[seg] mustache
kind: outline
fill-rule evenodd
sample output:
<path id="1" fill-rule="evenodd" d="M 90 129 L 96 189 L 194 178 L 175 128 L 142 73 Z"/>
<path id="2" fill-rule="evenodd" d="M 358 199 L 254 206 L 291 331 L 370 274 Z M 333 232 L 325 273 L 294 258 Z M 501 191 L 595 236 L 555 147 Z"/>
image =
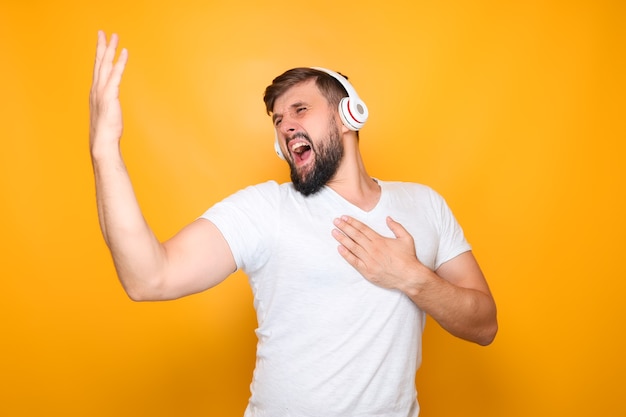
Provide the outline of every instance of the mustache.
<path id="1" fill-rule="evenodd" d="M 292 135 L 293 136 L 288 137 L 287 142 L 287 144 L 295 139 L 300 138 L 305 139 L 310 145 L 311 141 L 311 140 L 308 134 L 304 132 L 297 132 Z"/>

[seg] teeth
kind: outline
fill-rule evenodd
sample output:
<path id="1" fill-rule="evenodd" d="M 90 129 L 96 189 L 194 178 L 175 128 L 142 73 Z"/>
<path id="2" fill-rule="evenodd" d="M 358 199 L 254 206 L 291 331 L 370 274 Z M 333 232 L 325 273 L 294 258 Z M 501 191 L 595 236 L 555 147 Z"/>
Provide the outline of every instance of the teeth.
<path id="1" fill-rule="evenodd" d="M 308 144 L 303 142 L 299 142 L 297 143 L 296 143 L 291 147 L 292 151 L 295 151 L 304 146 L 308 146 Z"/>

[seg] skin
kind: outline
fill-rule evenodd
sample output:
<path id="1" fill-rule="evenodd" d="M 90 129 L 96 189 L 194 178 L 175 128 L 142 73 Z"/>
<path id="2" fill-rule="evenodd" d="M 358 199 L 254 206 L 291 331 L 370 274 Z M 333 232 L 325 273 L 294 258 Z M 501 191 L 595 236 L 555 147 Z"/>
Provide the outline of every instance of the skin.
<path id="1" fill-rule="evenodd" d="M 292 183 L 295 189 L 305 195 L 310 195 L 319 191 L 334 177 L 343 158 L 343 143 L 341 139 L 342 134 L 337 123 L 336 114 L 327 104 L 325 100 L 319 104 L 319 97 L 316 97 L 318 91 L 313 81 L 306 83 L 306 88 L 298 88 L 299 95 L 306 90 L 307 94 L 296 99 L 295 103 L 289 103 L 284 113 L 275 111 L 272 116 L 275 127 L 278 131 L 283 126 L 287 126 L 283 133 L 284 142 L 290 151 L 287 161 L 289 166 Z M 326 121 L 318 120 L 315 126 L 323 126 L 326 122 L 325 140 L 313 141 L 309 134 L 301 129 L 296 129 L 297 124 L 291 124 L 291 119 L 298 120 L 310 115 L 311 109 L 316 110 L 321 108 L 327 111 Z M 304 143 L 311 151 L 303 154 L 293 151 L 294 147 Z M 315 115 L 322 115 L 320 111 Z"/>
<path id="2" fill-rule="evenodd" d="M 340 255 L 371 282 L 382 287 L 402 291 L 419 307 L 434 318 L 442 327 L 455 336 L 483 345 L 489 345 L 493 340 L 497 331 L 496 307 L 485 279 L 472 253 L 466 252 L 450 260 L 434 271 L 424 266 L 415 255 L 415 246 L 413 238 L 401 224 L 388 217 L 387 225 L 396 238 L 383 237 L 361 222 L 348 216 L 342 216 L 334 221 L 336 228 L 331 232 L 340 245 L 338 249 Z"/>
<path id="3" fill-rule="evenodd" d="M 212 223 L 204 220 L 197 220 L 184 228 L 172 238 L 162 243 L 156 238 L 142 214 L 120 151 L 120 141 L 123 129 L 122 115 L 119 100 L 119 87 L 128 56 L 125 50 L 121 51 L 118 60 L 114 61 L 118 40 L 117 35 L 112 35 L 108 44 L 104 32 L 99 32 L 92 88 L 90 95 L 90 147 L 95 180 L 97 205 L 102 233 L 111 253 L 119 279 L 130 298 L 137 301 L 174 299 L 205 290 L 218 284 L 237 268 L 227 244 L 220 232 Z"/>
<path id="4" fill-rule="evenodd" d="M 118 276 L 125 290 L 133 300 L 162 300 L 178 298 L 208 289 L 220 283 L 236 269 L 232 253 L 221 233 L 209 220 L 197 219 L 164 243 L 158 240 L 143 217 L 120 151 L 123 123 L 118 90 L 129 55 L 123 48 L 115 61 L 118 38 L 113 34 L 108 43 L 104 32 L 99 32 L 90 101 L 90 145 L 96 188 L 97 205 L 102 233 L 111 252 Z M 431 271 L 416 258 L 414 238 L 399 224 L 389 217 L 386 223 L 396 238 L 385 238 L 354 218 L 340 215 L 329 227 L 338 243 L 338 250 L 342 257 L 368 280 L 382 287 L 401 291 L 453 335 L 483 345 L 491 343 L 497 331 L 496 307 L 486 281 L 472 253 L 466 252 L 448 261 L 435 271 Z M 297 175 L 304 177 L 312 173 L 318 155 L 315 151 L 329 145 L 329 141 L 340 139 L 344 152 L 335 173 L 326 184 L 348 201 L 366 211 L 373 209 L 380 199 L 381 191 L 377 183 L 368 175 L 360 153 L 356 133 L 346 128 L 341 122 L 336 108 L 330 106 L 313 82 L 304 82 L 293 87 L 276 100 L 272 114 L 279 144 L 288 162 Z M 312 149 L 305 158 L 298 158 L 291 150 L 295 140 L 302 140 L 304 133 Z"/>

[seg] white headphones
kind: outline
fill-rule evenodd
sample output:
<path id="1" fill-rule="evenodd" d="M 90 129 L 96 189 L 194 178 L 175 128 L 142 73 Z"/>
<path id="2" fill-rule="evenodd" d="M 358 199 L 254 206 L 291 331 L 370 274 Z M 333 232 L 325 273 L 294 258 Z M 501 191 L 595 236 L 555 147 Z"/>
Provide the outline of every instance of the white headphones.
<path id="1" fill-rule="evenodd" d="M 358 131 L 363 127 L 369 115 L 367 106 L 359 97 L 354 88 L 345 77 L 331 70 L 319 67 L 311 67 L 311 68 L 328 74 L 340 82 L 347 92 L 348 96 L 341 99 L 338 108 L 339 114 L 344 126 L 353 131 Z M 281 159 L 285 159 L 280 148 L 277 133 L 276 134 L 274 145 L 275 152 Z"/>

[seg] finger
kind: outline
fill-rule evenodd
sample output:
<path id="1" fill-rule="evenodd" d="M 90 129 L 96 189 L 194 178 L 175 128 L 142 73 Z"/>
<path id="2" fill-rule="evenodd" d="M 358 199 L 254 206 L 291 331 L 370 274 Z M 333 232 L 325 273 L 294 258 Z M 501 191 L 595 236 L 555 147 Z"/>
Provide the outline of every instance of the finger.
<path id="1" fill-rule="evenodd" d="M 339 219 L 335 219 L 334 223 L 341 231 L 349 236 L 354 240 L 361 240 L 365 239 L 369 241 L 373 240 L 377 234 L 373 230 L 363 223 L 356 219 L 349 216 L 341 216 Z"/>
<path id="2" fill-rule="evenodd" d="M 355 244 L 355 242 L 348 236 L 340 230 L 338 229 L 333 229 L 331 232 L 332 235 L 338 243 L 345 247 L 349 247 Z"/>
<path id="3" fill-rule="evenodd" d="M 338 246 L 338 251 L 340 254 L 351 266 L 360 271 L 364 263 L 353 253 L 344 246 Z"/>
<path id="4" fill-rule="evenodd" d="M 105 60 L 112 62 L 115 55 L 118 44 L 119 38 L 117 34 L 112 32 L 108 45 L 106 45 L 105 54 Z"/>
<path id="5" fill-rule="evenodd" d="M 397 222 L 389 216 L 386 218 L 387 225 L 397 238 L 403 238 L 411 235 L 408 232 L 401 224 Z"/>
<path id="6" fill-rule="evenodd" d="M 102 30 L 99 30 L 97 36 L 97 40 L 96 53 L 93 71 L 93 81 L 92 83 L 94 86 L 97 85 L 99 78 L 99 72 L 103 56 L 106 49 L 106 36 Z"/>
<path id="7" fill-rule="evenodd" d="M 364 263 L 357 254 L 361 249 L 357 244 L 344 234 L 340 231 L 338 229 L 334 229 L 332 232 L 333 237 L 341 244 L 337 248 L 340 255 L 351 265 L 358 270 Z"/>
<path id="8" fill-rule="evenodd" d="M 368 255 L 367 251 L 359 242 L 354 240 L 339 229 L 333 229 L 332 233 L 333 237 L 337 240 L 340 245 L 338 249 L 342 256 L 352 264 L 357 261 L 360 260 L 364 261 Z"/>
<path id="9" fill-rule="evenodd" d="M 124 71 L 128 57 L 128 52 L 125 48 L 122 49 L 118 58 L 113 68 L 109 81 L 116 89 L 120 85 L 122 75 Z"/>
<path id="10" fill-rule="evenodd" d="M 111 69 L 113 66 L 113 61 L 116 53 L 118 42 L 118 34 L 113 33 L 110 38 L 108 46 L 105 39 L 105 48 L 101 60 L 98 72 L 98 86 L 102 86 L 102 85 L 107 83 L 110 75 Z"/>

